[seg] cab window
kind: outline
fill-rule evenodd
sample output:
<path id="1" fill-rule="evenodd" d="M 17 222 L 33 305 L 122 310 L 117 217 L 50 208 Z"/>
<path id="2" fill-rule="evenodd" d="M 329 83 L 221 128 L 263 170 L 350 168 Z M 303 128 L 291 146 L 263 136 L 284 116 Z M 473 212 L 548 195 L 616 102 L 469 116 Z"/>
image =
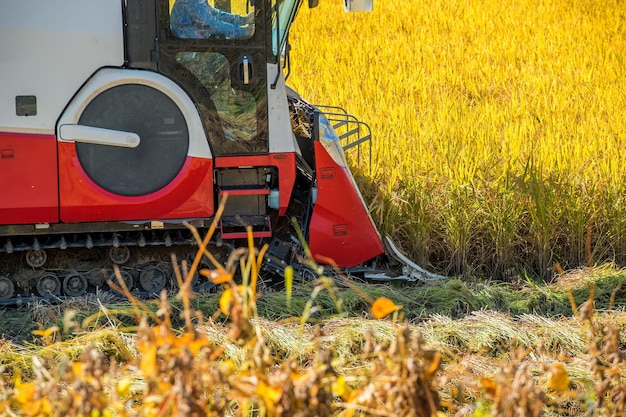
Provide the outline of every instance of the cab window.
<path id="1" fill-rule="evenodd" d="M 215 0 L 210 1 L 204 0 L 170 0 L 170 30 L 175 37 L 183 39 L 250 39 L 255 33 L 255 9 L 251 0 L 233 0 L 226 2 L 229 10 L 220 9 L 221 4 L 216 4 Z"/>
<path id="2" fill-rule="evenodd" d="M 229 60 L 219 52 L 179 52 L 175 58 L 180 67 L 185 68 L 209 95 L 210 108 L 205 108 L 206 104 L 201 100 L 196 101 L 203 115 L 211 115 L 211 110 L 216 111 L 217 115 L 209 120 L 209 116 L 204 117 L 205 125 L 209 126 L 219 124 L 221 132 L 209 131 L 212 148 L 216 155 L 235 154 L 266 153 L 268 149 L 267 136 L 263 129 L 264 124 L 257 115 L 264 113 L 265 98 L 255 94 L 255 88 L 247 91 L 236 86 L 231 80 L 231 66 Z"/>

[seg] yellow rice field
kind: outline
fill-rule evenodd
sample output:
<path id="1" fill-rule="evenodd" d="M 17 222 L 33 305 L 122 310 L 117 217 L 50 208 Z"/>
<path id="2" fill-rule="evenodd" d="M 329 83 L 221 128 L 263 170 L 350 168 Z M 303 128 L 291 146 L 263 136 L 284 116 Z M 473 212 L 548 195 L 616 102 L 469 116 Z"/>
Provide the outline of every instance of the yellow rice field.
<path id="1" fill-rule="evenodd" d="M 43 301 L 0 313 L 0 388 L 0 416 L 185 416 L 216 415 L 305 416 L 400 415 L 404 416 L 623 415 L 626 402 L 623 349 L 626 315 L 622 309 L 624 269 L 584 268 L 563 273 L 552 285 L 478 285 L 473 295 L 460 279 L 412 289 L 360 285 L 358 295 L 369 308 L 349 299 L 347 289 L 335 288 L 333 279 L 322 277 L 304 288 L 278 292 L 256 293 L 260 254 L 250 245 L 250 250 L 231 254 L 227 264 L 241 266 L 243 286 L 235 283 L 232 272 L 222 268 L 205 274 L 224 287 L 219 297 L 195 298 L 189 291 L 195 265 L 187 276 L 174 305 L 164 295 L 159 302 L 141 303 L 126 291 L 131 303 L 105 308 L 98 298 L 75 299 L 60 307 Z M 345 15 L 340 0 L 322 0 L 319 9 L 302 11 L 292 34 L 292 86 L 313 102 L 339 104 L 370 123 L 376 138 L 372 173 L 364 165 L 353 167 L 381 230 L 394 236 L 415 259 L 447 273 L 511 278 L 526 272 L 549 277 L 558 261 L 564 269 L 610 260 L 626 264 L 626 229 L 624 148 L 626 7 L 623 1 L 425 1 L 378 0 L 372 14 Z M 4 328 L 18 334 L 29 329 L 32 320 L 34 343 L 18 343 L 3 336 Z M 271 321 L 263 317 L 272 307 L 283 320 Z M 529 314 L 537 308 L 552 318 Z M 421 317 L 409 324 L 402 317 Z M 572 311 L 562 312 L 567 299 Z M 396 305 L 384 293 L 405 305 Z"/>
<path id="2" fill-rule="evenodd" d="M 564 269 L 604 261 L 626 262 L 626 210 L 623 203 L 626 189 L 626 4 L 622 1 L 578 0 L 549 1 L 545 0 L 469 0 L 375 1 L 373 13 L 344 13 L 342 0 L 327 0 L 311 11 L 304 5 L 290 34 L 292 71 L 288 83 L 313 103 L 338 104 L 371 125 L 374 135 L 373 170 L 360 179 L 373 216 L 383 232 L 391 235 L 419 262 L 446 273 L 511 278 L 523 272 L 549 278 L 557 261 Z"/>

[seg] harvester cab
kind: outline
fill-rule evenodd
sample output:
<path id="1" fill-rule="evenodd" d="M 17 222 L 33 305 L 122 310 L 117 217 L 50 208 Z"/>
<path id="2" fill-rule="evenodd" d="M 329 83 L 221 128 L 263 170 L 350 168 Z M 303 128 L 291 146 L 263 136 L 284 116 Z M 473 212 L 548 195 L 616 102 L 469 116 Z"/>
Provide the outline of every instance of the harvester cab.
<path id="1" fill-rule="evenodd" d="M 107 268 L 94 260 L 96 251 L 108 253 L 108 261 L 121 265 L 125 285 L 140 292 L 154 294 L 172 283 L 168 256 L 159 257 L 159 251 L 192 250 L 196 242 L 184 222 L 203 230 L 217 220 L 217 243 L 232 248 L 251 235 L 270 244 L 266 270 L 279 275 L 285 265 L 296 264 L 299 241 L 295 229 L 302 231 L 315 261 L 381 279 L 390 276 L 375 265 L 392 245 L 380 238 L 346 162 L 336 126 L 348 123 L 348 118 L 338 122 L 286 86 L 288 32 L 303 0 L 216 0 L 209 3 L 196 0 L 60 0 L 6 0 L 0 18 L 0 176 L 0 299 L 8 302 L 30 295 L 42 297 L 74 296 L 106 287 Z M 346 0 L 346 10 L 366 10 L 367 0 Z M 416 279 L 405 271 L 399 276 Z"/>

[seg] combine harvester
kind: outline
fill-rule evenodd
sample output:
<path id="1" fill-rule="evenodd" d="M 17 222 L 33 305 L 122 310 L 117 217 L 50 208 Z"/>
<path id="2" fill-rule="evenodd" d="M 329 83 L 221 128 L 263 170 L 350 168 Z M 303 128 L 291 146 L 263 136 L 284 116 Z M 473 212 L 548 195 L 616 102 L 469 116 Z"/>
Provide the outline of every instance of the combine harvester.
<path id="1" fill-rule="evenodd" d="M 396 250 L 389 238 L 381 239 L 347 165 L 342 146 L 358 148 L 370 139 L 366 125 L 336 109 L 310 105 L 285 85 L 289 72 L 288 33 L 303 0 L 215 0 L 221 12 L 195 0 L 79 0 L 4 0 L 0 22 L 0 304 L 15 304 L 29 298 L 75 296 L 104 289 L 113 264 L 119 265 L 127 287 L 148 296 L 172 285 L 171 253 L 188 260 L 198 249 L 187 222 L 203 233 L 216 220 L 218 229 L 211 249 L 226 254 L 246 241 L 250 227 L 257 244 L 270 243 L 263 266 L 265 273 L 279 277 L 288 264 L 304 275 L 315 273 L 297 260 L 303 252 L 295 231 L 301 230 L 315 260 L 325 264 L 331 258 L 344 273 L 380 280 L 398 279 L 417 280 L 439 278 L 419 268 Z M 346 0 L 346 11 L 371 8 L 366 0 Z M 216 211 L 224 200 L 224 213 L 217 218 Z M 318 1 L 308 0 L 308 7 L 315 7 Z"/>

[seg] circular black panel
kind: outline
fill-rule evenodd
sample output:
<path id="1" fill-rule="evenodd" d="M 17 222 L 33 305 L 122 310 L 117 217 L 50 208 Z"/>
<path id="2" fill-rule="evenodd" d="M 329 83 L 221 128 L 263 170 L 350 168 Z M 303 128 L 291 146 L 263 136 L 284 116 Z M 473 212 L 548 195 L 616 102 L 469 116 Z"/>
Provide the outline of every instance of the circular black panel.
<path id="1" fill-rule="evenodd" d="M 144 85 L 128 84 L 114 87 L 100 94 L 89 103 L 80 118 L 79 124 L 83 125 L 137 133 L 140 138 L 140 145 L 134 148 L 76 142 L 76 148 L 79 161 L 88 176 L 97 184 L 104 189 L 115 194 L 126 196 L 137 196 L 149 194 L 166 186 L 179 172 L 185 161 L 189 144 L 189 134 L 185 120 L 180 110 L 172 100 L 160 91 Z"/>

